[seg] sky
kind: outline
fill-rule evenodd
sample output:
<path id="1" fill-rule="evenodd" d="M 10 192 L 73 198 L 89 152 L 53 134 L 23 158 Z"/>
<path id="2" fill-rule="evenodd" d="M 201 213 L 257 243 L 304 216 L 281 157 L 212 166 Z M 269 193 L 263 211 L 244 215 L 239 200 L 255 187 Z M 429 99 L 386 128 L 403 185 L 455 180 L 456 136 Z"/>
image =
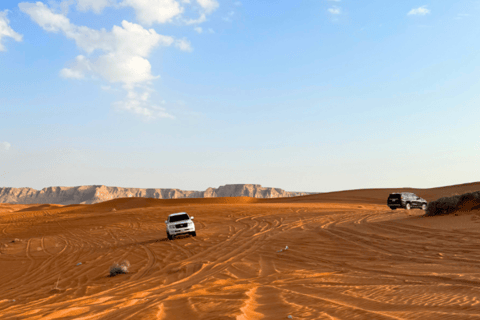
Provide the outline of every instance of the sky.
<path id="1" fill-rule="evenodd" d="M 480 181 L 480 0 L 410 0 L 401 1 L 289 0 L 65 0 L 23 1 L 1 0 L 0 5 L 0 187 L 29 187 L 37 189 L 52 186 L 100 185 L 142 188 L 177 188 L 187 190 L 202 190 L 227 184 L 251 183 L 293 191 L 320 192 L 366 188 L 387 188 L 404 187 L 427 188 Z"/>

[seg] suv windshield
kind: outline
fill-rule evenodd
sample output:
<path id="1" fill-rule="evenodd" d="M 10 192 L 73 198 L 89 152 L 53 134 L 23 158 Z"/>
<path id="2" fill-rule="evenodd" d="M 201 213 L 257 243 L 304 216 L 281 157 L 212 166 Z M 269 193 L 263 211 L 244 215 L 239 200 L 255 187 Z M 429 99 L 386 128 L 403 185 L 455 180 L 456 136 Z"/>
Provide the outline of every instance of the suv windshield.
<path id="1" fill-rule="evenodd" d="M 170 216 L 169 218 L 169 222 L 175 222 L 184 220 L 188 220 L 189 218 L 190 217 L 186 214 L 182 214 L 180 215 Z"/>

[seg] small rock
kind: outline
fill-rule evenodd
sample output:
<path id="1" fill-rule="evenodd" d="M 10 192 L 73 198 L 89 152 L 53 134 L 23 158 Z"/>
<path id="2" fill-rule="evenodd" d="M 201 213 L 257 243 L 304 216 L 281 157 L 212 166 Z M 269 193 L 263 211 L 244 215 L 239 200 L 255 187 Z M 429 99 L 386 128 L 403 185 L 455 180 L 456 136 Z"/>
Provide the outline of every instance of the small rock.
<path id="1" fill-rule="evenodd" d="M 289 249 L 287 245 L 284 250 L 285 250 Z"/>
<path id="2" fill-rule="evenodd" d="M 82 265 L 82 263 L 80 262 L 76 264 L 77 266 Z"/>
<path id="3" fill-rule="evenodd" d="M 293 319 L 292 315 L 290 315 L 286 318 L 290 319 Z"/>

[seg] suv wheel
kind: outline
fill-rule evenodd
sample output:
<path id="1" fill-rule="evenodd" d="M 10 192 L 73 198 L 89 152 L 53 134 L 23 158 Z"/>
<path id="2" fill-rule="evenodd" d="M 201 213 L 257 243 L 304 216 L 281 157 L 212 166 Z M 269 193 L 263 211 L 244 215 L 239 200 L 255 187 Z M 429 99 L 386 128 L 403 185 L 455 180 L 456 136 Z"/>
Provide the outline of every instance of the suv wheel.
<path id="1" fill-rule="evenodd" d="M 194 232 L 191 232 L 191 235 L 194 237 L 196 237 L 196 231 L 192 231 Z"/>
<path id="2" fill-rule="evenodd" d="M 173 240 L 173 236 L 171 236 L 167 231 L 167 236 L 168 240 Z"/>
<path id="3" fill-rule="evenodd" d="M 390 207 L 391 210 L 396 210 L 396 207 Z"/>
<path id="4" fill-rule="evenodd" d="M 405 207 L 406 210 L 410 210 L 411 208 L 411 204 L 409 203 L 407 203 Z"/>
<path id="5" fill-rule="evenodd" d="M 422 206 L 422 210 L 426 211 L 427 208 L 427 204 L 423 204 Z"/>

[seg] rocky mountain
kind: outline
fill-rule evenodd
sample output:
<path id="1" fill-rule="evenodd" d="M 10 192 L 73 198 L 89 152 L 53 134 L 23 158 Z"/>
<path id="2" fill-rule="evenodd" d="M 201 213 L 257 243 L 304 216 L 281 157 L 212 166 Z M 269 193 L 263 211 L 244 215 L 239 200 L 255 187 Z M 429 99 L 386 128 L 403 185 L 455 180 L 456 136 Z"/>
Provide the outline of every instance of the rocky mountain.
<path id="1" fill-rule="evenodd" d="M 213 188 L 209 188 L 204 191 L 186 191 L 178 189 L 147 189 L 133 188 L 109 187 L 101 185 L 69 187 L 50 187 L 37 190 L 30 188 L 0 188 L 0 203 L 23 204 L 59 204 L 63 205 L 76 204 L 92 204 L 117 198 L 130 197 L 140 197 L 160 199 L 195 198 L 220 197 L 238 197 L 242 196 L 260 198 L 268 198 L 289 197 L 309 194 L 304 192 L 287 192 L 278 188 L 265 188 L 260 185 L 252 184 L 232 184 Z"/>

